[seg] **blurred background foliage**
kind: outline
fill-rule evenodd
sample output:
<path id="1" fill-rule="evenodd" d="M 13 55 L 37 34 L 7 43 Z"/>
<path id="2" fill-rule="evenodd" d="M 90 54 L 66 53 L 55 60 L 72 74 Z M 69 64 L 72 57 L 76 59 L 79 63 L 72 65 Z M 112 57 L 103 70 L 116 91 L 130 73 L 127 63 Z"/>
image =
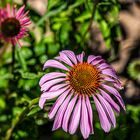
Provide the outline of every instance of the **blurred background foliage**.
<path id="1" fill-rule="evenodd" d="M 117 125 L 116 129 L 112 129 L 110 133 L 106 134 L 101 130 L 97 115 L 95 110 L 94 124 L 95 134 L 90 136 L 89 140 L 116 140 L 123 140 L 127 139 L 134 140 L 139 140 L 140 136 L 140 88 L 140 77 L 134 76 L 132 75 L 140 75 L 140 51 L 138 46 L 140 41 L 140 35 L 132 32 L 139 32 L 140 26 L 137 28 L 133 28 L 137 22 L 137 16 L 135 15 L 138 11 L 140 13 L 139 3 L 131 2 L 127 2 L 123 0 L 75 0 L 0 0 L 0 6 L 3 7 L 8 3 L 12 5 L 16 4 L 18 8 L 25 3 L 26 9 L 30 11 L 29 13 L 32 23 L 29 28 L 29 36 L 22 40 L 21 39 L 22 48 L 16 47 L 16 51 L 15 55 L 16 61 L 14 65 L 14 74 L 11 70 L 13 66 L 12 59 L 12 53 L 11 46 L 5 43 L 0 40 L 0 140 L 49 140 L 55 140 L 59 139 L 70 140 L 81 140 L 82 138 L 79 132 L 72 136 L 60 130 L 51 133 L 52 125 L 52 121 L 48 120 L 47 114 L 53 102 L 47 102 L 44 110 L 41 110 L 38 106 L 38 97 L 41 95 L 38 83 L 41 76 L 45 73 L 52 71 L 54 69 L 49 69 L 44 72 L 42 68 L 45 61 L 58 55 L 59 51 L 66 49 L 73 50 L 76 54 L 84 50 L 87 54 L 102 55 L 116 70 L 124 86 L 124 89 L 121 94 L 125 101 L 127 110 L 126 113 L 121 113 L 121 115 L 117 117 Z M 134 21 L 131 17 L 130 11 L 134 13 L 133 17 L 135 16 Z M 139 64 L 133 64 L 135 59 Z"/>

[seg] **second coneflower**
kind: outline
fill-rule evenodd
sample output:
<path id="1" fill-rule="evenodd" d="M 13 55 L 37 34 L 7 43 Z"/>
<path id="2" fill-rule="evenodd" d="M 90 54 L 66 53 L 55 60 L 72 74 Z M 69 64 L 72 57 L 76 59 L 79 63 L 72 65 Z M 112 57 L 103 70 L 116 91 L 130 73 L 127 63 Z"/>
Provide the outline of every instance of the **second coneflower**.
<path id="1" fill-rule="evenodd" d="M 28 16 L 27 17 L 28 12 L 25 13 L 25 6 L 23 6 L 18 10 L 17 11 L 15 7 L 11 7 L 8 3 L 6 7 L 6 8 L 0 10 L 0 38 L 4 39 L 7 42 L 9 42 L 13 44 L 13 45 L 18 44 L 21 46 L 19 42 L 19 38 L 20 39 L 26 36 L 27 35 L 27 31 L 28 31 L 26 27 L 31 23 L 31 22 Z"/>
<path id="2" fill-rule="evenodd" d="M 56 101 L 47 116 L 51 119 L 55 118 L 53 128 L 55 130 L 61 127 L 67 132 L 74 135 L 79 125 L 82 134 L 85 139 L 89 137 L 90 134 L 94 133 L 93 124 L 93 113 L 91 104 L 89 99 L 93 99 L 99 116 L 100 123 L 102 128 L 105 132 L 109 132 L 111 128 L 116 126 L 116 121 L 114 111 L 118 113 L 120 112 L 120 107 L 125 110 L 125 106 L 121 97 L 118 91 L 122 88 L 119 80 L 113 68 L 102 59 L 101 56 L 97 56 L 89 55 L 86 62 L 84 59 L 84 53 L 80 54 L 81 55 L 76 55 L 71 51 L 66 50 L 61 52 L 59 56 L 54 59 L 56 60 L 48 60 L 44 65 L 44 69 L 51 67 L 57 68 L 63 70 L 62 72 L 52 72 L 45 75 L 41 78 L 40 83 L 42 94 L 39 101 L 39 105 L 42 109 L 46 101 L 58 97 Z M 114 101 L 114 97 L 116 98 Z"/>

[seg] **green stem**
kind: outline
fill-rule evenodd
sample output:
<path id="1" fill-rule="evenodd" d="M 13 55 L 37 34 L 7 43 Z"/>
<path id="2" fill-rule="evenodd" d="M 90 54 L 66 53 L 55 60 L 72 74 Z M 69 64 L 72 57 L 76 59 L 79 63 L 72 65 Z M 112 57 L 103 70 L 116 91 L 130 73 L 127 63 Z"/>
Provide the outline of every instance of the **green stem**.
<path id="1" fill-rule="evenodd" d="M 12 74 L 14 74 L 14 70 L 15 58 L 15 45 L 12 45 Z"/>
<path id="2" fill-rule="evenodd" d="M 90 19 L 89 24 L 87 29 L 83 35 L 81 41 L 83 44 L 85 40 L 85 38 L 87 34 L 91 28 L 93 21 L 96 11 L 96 8 L 98 4 L 98 0 L 95 0 L 93 7 L 92 14 L 91 18 Z"/>
<path id="3" fill-rule="evenodd" d="M 16 117 L 14 122 L 12 124 L 11 128 L 8 129 L 6 133 L 5 139 L 3 140 L 10 140 L 11 137 L 14 130 L 20 122 L 22 122 L 25 117 L 29 112 L 32 108 L 32 106 L 36 104 L 37 103 L 38 103 L 39 98 L 36 98 L 32 100 L 27 107 L 25 107 L 21 113 Z"/>

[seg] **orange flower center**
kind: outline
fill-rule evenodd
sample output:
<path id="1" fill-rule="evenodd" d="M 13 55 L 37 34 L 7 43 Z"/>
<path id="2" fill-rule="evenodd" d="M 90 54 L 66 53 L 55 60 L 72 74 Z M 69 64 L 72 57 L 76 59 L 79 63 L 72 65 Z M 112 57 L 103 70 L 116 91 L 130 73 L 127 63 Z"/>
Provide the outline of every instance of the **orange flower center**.
<path id="1" fill-rule="evenodd" d="M 101 78 L 100 73 L 96 67 L 90 64 L 86 63 L 80 63 L 76 65 L 75 65 L 68 74 L 68 80 L 70 83 L 70 84 L 75 91 L 76 93 L 81 94 L 86 94 L 90 96 L 95 93 L 100 84 Z"/>
<path id="2" fill-rule="evenodd" d="M 17 35 L 18 35 L 18 34 L 20 31 L 21 26 L 19 21 L 15 18 L 11 17 L 13 18 L 6 18 L 1 24 L 1 31 L 4 37 L 13 37 Z"/>

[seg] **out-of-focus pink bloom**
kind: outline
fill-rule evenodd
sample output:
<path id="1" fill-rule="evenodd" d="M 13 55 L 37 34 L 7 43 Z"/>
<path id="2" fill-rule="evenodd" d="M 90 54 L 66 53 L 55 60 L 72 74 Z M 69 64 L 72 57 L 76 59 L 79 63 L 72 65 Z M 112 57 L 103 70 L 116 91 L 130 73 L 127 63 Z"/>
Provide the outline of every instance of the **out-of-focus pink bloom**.
<path id="1" fill-rule="evenodd" d="M 19 39 L 23 38 L 28 35 L 27 34 L 28 29 L 26 27 L 30 24 L 31 24 L 30 18 L 27 16 L 28 12 L 28 10 L 25 14 L 25 6 L 23 6 L 18 10 L 17 11 L 15 7 L 11 7 L 8 3 L 6 7 L 7 8 L 0 9 L 0 38 L 6 40 L 4 41 L 9 42 L 13 44 L 14 45 L 18 43 L 19 45 L 20 46 L 21 46 L 19 42 Z"/>
<path id="2" fill-rule="evenodd" d="M 59 53 L 61 54 L 53 60 L 47 60 L 44 65 L 44 69 L 51 67 L 57 68 L 63 71 L 59 72 L 51 72 L 45 75 L 41 78 L 39 83 L 41 88 L 42 94 L 39 101 L 39 105 L 42 109 L 47 100 L 52 100 L 50 99 L 58 98 L 57 99 L 50 111 L 48 117 L 51 119 L 55 118 L 54 120 L 53 131 L 61 127 L 62 127 L 64 131 L 71 133 L 69 134 L 74 134 L 79 126 L 82 134 L 85 139 L 89 137 L 89 135 L 94 133 L 93 124 L 93 113 L 91 104 L 89 99 L 93 100 L 98 113 L 99 118 L 102 129 L 106 132 L 109 132 L 111 128 L 116 126 L 116 119 L 114 113 L 115 112 L 119 113 L 121 108 L 125 110 L 125 106 L 123 101 L 118 91 L 122 88 L 121 84 L 114 70 L 110 65 L 106 63 L 104 59 L 100 56 L 89 55 L 86 61 L 84 61 L 84 53 L 78 54 L 80 55 L 76 55 L 71 51 L 66 50 Z M 114 97 L 116 99 L 114 102 Z"/>

